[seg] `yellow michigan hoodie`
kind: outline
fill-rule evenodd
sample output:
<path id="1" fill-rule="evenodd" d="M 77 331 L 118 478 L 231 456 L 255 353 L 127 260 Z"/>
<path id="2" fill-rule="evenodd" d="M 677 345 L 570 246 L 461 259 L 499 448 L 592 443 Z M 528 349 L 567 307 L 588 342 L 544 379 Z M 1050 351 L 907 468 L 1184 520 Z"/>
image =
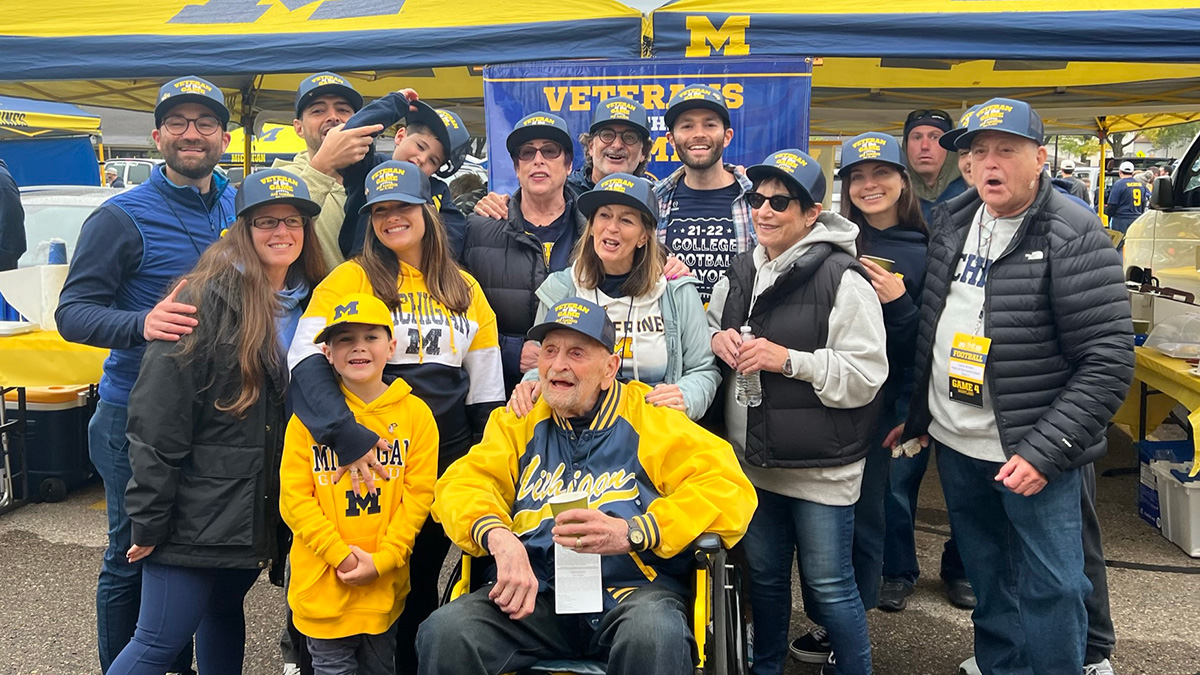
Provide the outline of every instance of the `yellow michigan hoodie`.
<path id="1" fill-rule="evenodd" d="M 347 404 L 359 423 L 378 433 L 391 447 L 390 452 L 374 450 L 392 479 L 388 482 L 377 481 L 378 494 L 363 496 L 352 491 L 349 474 L 333 485 L 333 476 L 337 469 L 336 455 L 329 447 L 318 444 L 295 415 L 288 423 L 281 469 L 281 515 L 295 535 L 290 554 L 291 574 L 288 598 L 298 630 L 309 638 L 328 639 L 385 632 L 401 614 L 409 588 L 409 560 L 414 541 L 430 510 L 435 488 L 439 438 L 433 415 L 402 378 L 397 378 L 379 398 L 367 404 L 342 387 Z M 370 553 L 380 578 L 365 586 L 349 586 L 337 579 L 336 568 L 351 552 L 351 543 Z"/>

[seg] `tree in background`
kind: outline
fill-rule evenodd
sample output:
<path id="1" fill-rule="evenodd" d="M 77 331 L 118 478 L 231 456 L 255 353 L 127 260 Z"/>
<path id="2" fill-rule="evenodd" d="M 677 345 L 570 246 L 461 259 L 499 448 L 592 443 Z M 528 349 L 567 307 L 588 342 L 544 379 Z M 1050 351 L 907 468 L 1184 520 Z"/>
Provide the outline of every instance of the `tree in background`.
<path id="1" fill-rule="evenodd" d="M 1153 143 L 1157 151 L 1161 151 L 1161 155 L 1167 155 L 1171 149 L 1189 144 L 1200 131 L 1200 121 L 1163 127 L 1145 131 L 1144 136 Z"/>

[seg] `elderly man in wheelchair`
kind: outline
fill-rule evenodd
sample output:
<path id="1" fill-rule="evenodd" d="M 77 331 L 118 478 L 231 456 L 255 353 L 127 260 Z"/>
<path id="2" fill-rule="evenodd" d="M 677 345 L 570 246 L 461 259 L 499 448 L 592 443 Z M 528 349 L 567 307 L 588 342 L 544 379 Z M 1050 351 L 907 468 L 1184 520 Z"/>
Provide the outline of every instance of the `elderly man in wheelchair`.
<path id="1" fill-rule="evenodd" d="M 613 353 L 616 332 L 603 307 L 572 297 L 551 308 L 544 322 L 529 330 L 528 338 L 543 342 L 538 363 L 542 397 L 524 419 L 500 408 L 493 413 L 481 442 L 448 469 L 438 483 L 433 510 L 448 535 L 470 556 L 490 555 L 495 559 L 494 581 L 441 607 L 421 626 L 417 639 L 420 673 L 495 674 L 524 670 L 550 659 L 586 658 L 606 662 L 607 674 L 690 674 L 701 657 L 691 627 L 690 586 L 697 566 L 691 543 L 708 532 L 731 547 L 744 534 L 758 501 L 729 444 L 694 424 L 682 412 L 645 403 L 648 385 L 616 381 L 621 357 Z M 567 580 L 556 587 L 555 550 L 598 555 L 599 575 L 591 610 L 567 614 L 555 594 L 568 595 Z M 586 493 L 586 508 L 571 508 L 553 516 L 551 498 L 567 493 Z M 571 587 L 574 600 L 588 604 L 586 594 Z M 582 559 L 559 552 L 560 558 Z"/>

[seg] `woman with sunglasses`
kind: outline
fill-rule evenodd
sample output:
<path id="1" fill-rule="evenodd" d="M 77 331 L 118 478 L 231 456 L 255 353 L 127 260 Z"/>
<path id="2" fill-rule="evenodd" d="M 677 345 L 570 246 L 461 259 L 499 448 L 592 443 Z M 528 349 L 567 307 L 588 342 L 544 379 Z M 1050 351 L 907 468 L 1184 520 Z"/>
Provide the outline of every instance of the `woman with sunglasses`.
<path id="1" fill-rule="evenodd" d="M 860 234 L 856 243 L 861 262 L 882 306 L 886 334 L 889 376 L 880 394 L 881 414 L 870 439 L 860 497 L 855 508 L 853 560 L 859 593 L 866 610 L 880 606 L 880 590 L 885 558 L 885 495 L 889 495 L 888 482 L 891 451 L 882 444 L 888 432 L 905 419 L 908 399 L 911 395 L 911 365 L 915 347 L 917 311 L 923 278 L 927 230 L 903 160 L 901 141 L 883 132 L 867 132 L 845 142 L 842 147 L 842 165 L 838 173 L 842 180 L 841 214 L 857 226 Z M 790 644 L 791 655 L 801 662 L 820 663 L 827 659 L 830 647 L 826 629 L 818 624 Z M 898 608 L 892 604 L 904 589 L 891 579 L 883 584 L 888 595 L 882 607 L 889 610 Z M 911 548 L 912 533 L 910 520 L 908 535 Z M 915 572 L 915 550 L 911 553 Z"/>
<path id="2" fill-rule="evenodd" d="M 879 300 L 857 256 L 858 227 L 839 215 L 821 211 L 827 183 L 816 160 L 799 150 L 781 150 L 746 171 L 754 187 L 746 194 L 758 243 L 752 251 L 738 255 L 714 289 L 707 311 L 713 352 L 729 369 L 742 374 L 759 374 L 762 404 L 750 408 L 737 402 L 735 373 L 727 373 L 724 405 L 728 436 L 758 494 L 759 505 L 743 541 L 749 569 L 749 592 L 755 628 L 755 660 L 751 671 L 757 675 L 777 675 L 783 671 L 792 603 L 791 580 L 793 554 L 798 560 L 808 616 L 827 628 L 833 649 L 823 672 L 847 675 L 870 674 L 871 657 L 865 612 L 856 586 L 851 559 L 854 513 L 870 438 L 877 416 L 876 395 L 888 376 L 884 326 Z M 743 341 L 739 328 L 749 325 L 753 338 Z"/>
<path id="3" fill-rule="evenodd" d="M 367 177 L 364 211 L 371 218 L 361 254 L 335 268 L 317 287 L 295 335 L 288 357 L 294 382 L 292 401 L 299 419 L 318 441 L 334 449 L 340 469 L 350 474 L 350 488 L 360 492 L 360 478 L 373 493 L 376 479 L 387 477 L 378 454 L 395 452 L 378 434 L 356 422 L 342 394 L 334 371 L 314 341 L 341 298 L 351 293 L 372 293 L 387 305 L 393 316 L 397 348 L 385 368 L 385 381 L 401 376 L 434 413 L 439 435 L 438 476 L 481 436 L 490 411 L 505 401 L 495 316 L 476 281 L 459 267 L 450 253 L 446 230 L 429 201 L 429 180 L 413 163 L 391 160 L 378 165 Z M 437 606 L 437 580 L 451 542 L 431 517 L 417 536 L 410 562 L 411 591 L 398 624 L 397 662 L 405 672 L 416 672 L 414 641 L 417 627 Z"/>
<path id="4" fill-rule="evenodd" d="M 638 380 L 655 387 L 646 402 L 679 410 L 695 420 L 704 415 L 716 393 L 721 378 L 708 343 L 706 320 L 694 277 L 686 276 L 668 281 L 663 274 L 665 254 L 657 239 L 658 205 L 650 181 L 624 173 L 610 174 L 578 199 L 579 209 L 587 219 L 586 230 L 576 247 L 572 267 L 552 274 L 537 291 L 540 317 L 566 297 L 584 297 L 605 308 L 617 331 L 617 352 L 621 357 L 620 380 Z M 540 390 L 537 370 L 530 370 L 514 391 L 509 407 L 520 417 L 530 412 Z"/>
<path id="5" fill-rule="evenodd" d="M 131 563 L 144 559 L 140 615 L 134 636 L 109 669 L 110 674 L 162 675 L 195 634 L 197 664 L 201 672 L 242 673 L 245 633 L 243 598 L 263 569 L 279 561 L 277 550 L 279 463 L 285 425 L 284 392 L 287 381 L 285 350 L 299 321 L 301 304 L 326 272 L 311 221 L 321 208 L 310 199 L 304 182 L 289 172 L 270 168 L 247 176 L 236 198 L 237 219 L 170 295 L 196 307 L 197 327 L 177 341 L 154 341 L 148 346 L 129 402 L 128 437 L 132 475 L 124 501 L 132 523 L 132 546 L 126 555 Z"/>

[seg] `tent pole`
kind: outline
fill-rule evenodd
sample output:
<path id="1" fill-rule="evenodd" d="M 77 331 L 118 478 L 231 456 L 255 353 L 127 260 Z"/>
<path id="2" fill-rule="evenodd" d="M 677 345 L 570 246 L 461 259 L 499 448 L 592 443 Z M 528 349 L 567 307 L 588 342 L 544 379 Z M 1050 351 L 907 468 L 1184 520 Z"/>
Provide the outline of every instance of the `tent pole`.
<path id="1" fill-rule="evenodd" d="M 98 139 L 97 144 L 97 149 L 99 161 L 101 165 L 101 184 L 106 185 L 105 179 L 106 177 L 103 170 L 103 166 L 106 162 L 105 156 L 104 145 L 102 139 Z"/>
<path id="2" fill-rule="evenodd" d="M 1105 147 L 1107 136 L 1107 130 L 1105 124 L 1105 117 L 1097 117 L 1097 124 L 1098 132 L 1100 143 L 1100 151 L 1099 170 L 1097 178 L 1097 204 L 1098 210 L 1102 223 L 1105 227 L 1109 227 L 1109 220 L 1105 210 L 1105 186 L 1106 164 Z"/>

